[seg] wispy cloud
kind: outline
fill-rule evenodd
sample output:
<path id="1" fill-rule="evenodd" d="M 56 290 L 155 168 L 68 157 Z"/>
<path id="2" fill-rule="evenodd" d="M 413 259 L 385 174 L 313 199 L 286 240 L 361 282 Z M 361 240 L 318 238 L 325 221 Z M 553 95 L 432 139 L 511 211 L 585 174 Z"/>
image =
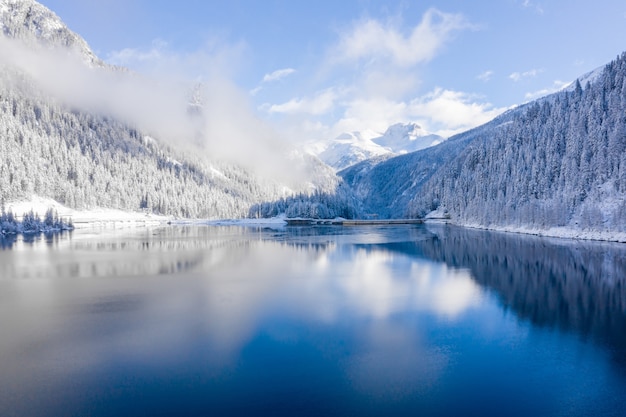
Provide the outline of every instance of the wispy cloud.
<path id="1" fill-rule="evenodd" d="M 447 137 L 466 130 L 486 122 L 507 109 L 497 108 L 485 101 L 483 97 L 447 89 L 437 88 L 429 92 L 408 100 L 396 100 L 378 97 L 374 98 L 353 96 L 346 94 L 335 101 L 334 111 L 342 116 L 328 125 L 319 124 L 312 132 L 329 137 L 335 137 L 343 132 L 371 130 L 383 133 L 392 124 L 400 122 L 414 121 L 418 123 L 428 131 Z M 289 102 L 289 109 L 294 110 L 301 102 Z"/>
<path id="2" fill-rule="evenodd" d="M 79 56 L 69 56 L 65 50 L 32 49 L 30 45 L 0 36 L 0 66 L 10 66 L 23 72 L 38 89 L 70 107 L 96 114 L 106 115 L 136 128 L 177 148 L 213 159 L 227 160 L 269 177 L 290 180 L 295 179 L 293 162 L 286 160 L 283 153 L 287 146 L 278 133 L 256 114 L 249 101 L 249 95 L 228 78 L 231 73 L 227 65 L 220 66 L 226 56 L 238 54 L 239 46 L 230 51 L 228 45 L 214 48 L 215 56 L 205 50 L 196 51 L 187 55 L 171 54 L 163 44 L 159 53 L 127 52 L 121 55 L 129 59 L 142 59 L 161 68 L 156 75 L 87 67 Z M 202 98 L 202 111 L 191 115 L 188 110 L 191 92 L 197 88 Z M 190 66 L 193 72 L 203 71 L 202 83 L 197 83 L 196 77 L 188 78 Z"/>
<path id="3" fill-rule="evenodd" d="M 292 68 L 286 68 L 282 69 L 279 69 L 272 72 L 264 75 L 263 80 L 262 80 L 264 83 L 277 81 L 286 77 L 296 72 L 296 70 Z"/>
<path id="4" fill-rule="evenodd" d="M 343 132 L 372 130 L 383 132 L 393 123 L 415 121 L 429 131 L 448 136 L 487 121 L 505 109 L 495 108 L 481 97 L 457 91 L 438 89 L 425 93 L 420 93 L 420 67 L 433 60 L 452 39 L 463 30 L 478 29 L 462 15 L 447 13 L 431 8 L 425 12 L 419 22 L 408 26 L 400 19 L 379 20 L 370 18 L 356 21 L 339 34 L 335 43 L 329 47 L 326 59 L 320 65 L 318 82 L 328 84 L 313 94 L 296 97 L 278 104 L 266 103 L 258 108 L 270 115 L 281 115 L 282 119 L 300 125 L 302 131 L 318 139 L 334 137 Z M 493 75 L 493 71 L 486 71 L 479 77 L 486 82 Z"/>
<path id="5" fill-rule="evenodd" d="M 139 62 L 145 62 L 158 60 L 163 58 L 164 52 L 168 48 L 168 43 L 160 39 L 153 40 L 150 48 L 146 50 L 142 50 L 137 48 L 124 48 L 120 50 L 110 52 L 106 57 L 106 61 L 114 65 L 130 67 Z"/>
<path id="6" fill-rule="evenodd" d="M 326 113 L 333 109 L 335 101 L 338 97 L 337 92 L 332 88 L 316 93 L 312 98 L 295 98 L 280 104 L 265 104 L 260 107 L 269 113 L 295 114 L 297 113 L 313 115 L 321 115 Z"/>
<path id="7" fill-rule="evenodd" d="M 247 45 L 243 42 L 226 44 L 217 38 L 209 39 L 196 50 L 185 52 L 173 50 L 168 42 L 160 39 L 155 39 L 148 48 L 125 48 L 116 51 L 112 51 L 105 55 L 105 61 L 111 64 L 129 68 L 143 74 L 171 77 L 173 75 L 186 79 L 201 79 L 209 74 L 220 73 L 235 73 L 247 49 Z"/>
<path id="8" fill-rule="evenodd" d="M 504 111 L 506 108 L 497 108 L 485 101 L 483 97 L 463 92 L 440 88 L 437 88 L 427 94 L 411 101 L 409 105 L 410 115 L 427 119 L 425 125 L 442 136 L 448 136 L 464 131 L 481 124 L 485 123 Z"/>
<path id="9" fill-rule="evenodd" d="M 531 70 L 523 72 L 514 72 L 509 75 L 509 78 L 515 82 L 517 82 L 524 79 L 533 78 L 535 77 L 544 71 L 543 69 L 531 69 Z"/>
<path id="10" fill-rule="evenodd" d="M 529 100 L 533 100 L 556 92 L 561 90 L 566 87 L 572 83 L 555 80 L 552 86 L 547 88 L 541 89 L 533 92 L 529 92 L 525 94 L 525 99 Z"/>
<path id="11" fill-rule="evenodd" d="M 494 73 L 492 70 L 487 70 L 477 76 L 476 78 L 484 82 L 486 82 L 490 81 Z"/>
<path id="12" fill-rule="evenodd" d="M 395 21 L 384 23 L 374 19 L 367 19 L 356 22 L 349 30 L 341 34 L 338 42 L 332 53 L 334 62 L 390 60 L 395 66 L 406 67 L 431 60 L 444 44 L 449 41 L 456 32 L 473 27 L 463 15 L 445 13 L 431 7 L 423 16 L 421 22 L 411 29 L 409 33 L 405 34 L 394 25 Z"/>
<path id="13" fill-rule="evenodd" d="M 260 83 L 254 88 L 249 91 L 250 96 L 256 96 L 260 91 L 264 89 L 264 84 L 275 82 L 285 78 L 296 72 L 296 70 L 292 68 L 285 68 L 279 69 L 274 71 L 270 73 L 265 74 Z"/>
<path id="14" fill-rule="evenodd" d="M 522 2 L 522 6 L 523 8 L 531 10 L 540 15 L 544 15 L 544 10 L 541 4 L 540 3 L 529 0 L 523 0 Z"/>

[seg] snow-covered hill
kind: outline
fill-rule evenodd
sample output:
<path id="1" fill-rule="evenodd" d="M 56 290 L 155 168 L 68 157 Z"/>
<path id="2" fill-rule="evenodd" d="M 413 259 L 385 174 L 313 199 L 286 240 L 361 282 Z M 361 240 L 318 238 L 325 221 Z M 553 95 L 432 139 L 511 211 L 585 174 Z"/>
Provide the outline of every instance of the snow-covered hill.
<path id="1" fill-rule="evenodd" d="M 452 222 L 463 225 L 555 235 L 621 240 L 626 240 L 626 108 L 626 52 L 603 68 L 584 75 L 570 88 L 508 111 L 487 124 L 453 137 L 439 145 L 410 154 L 389 159 L 377 165 L 362 163 L 340 172 L 363 203 L 365 212 L 376 213 L 383 217 L 422 217 L 435 210 L 449 215 Z"/>
<path id="2" fill-rule="evenodd" d="M 412 152 L 432 146 L 442 142 L 444 138 L 434 134 L 430 134 L 417 124 L 413 123 L 399 123 L 391 126 L 382 134 L 370 131 L 343 133 L 331 141 L 317 145 L 313 152 L 323 161 L 339 171 L 362 161 L 373 158 L 379 161 L 386 158 Z"/>
<path id="3" fill-rule="evenodd" d="M 215 127 L 206 120 L 222 108 L 204 106 L 198 95 L 212 96 L 211 86 L 187 85 L 188 91 L 166 91 L 178 100 L 157 98 L 156 85 L 129 71 L 109 66 L 96 57 L 83 39 L 72 31 L 51 11 L 33 0 L 0 0 L 0 177 L 0 206 L 14 206 L 11 202 L 50 199 L 69 208 L 82 210 L 104 208 L 191 218 L 236 218 L 248 216 L 252 207 L 264 202 L 280 200 L 291 195 L 304 197 L 333 195 L 333 206 L 344 204 L 335 197 L 341 180 L 316 157 L 291 155 L 278 147 L 249 156 L 247 162 L 262 155 L 285 153 L 274 158 L 287 166 L 296 164 L 298 168 L 289 179 L 274 177 L 216 154 L 219 144 L 233 142 L 229 135 L 237 136 L 238 143 L 259 143 L 245 134 L 255 134 L 255 129 L 235 133 L 226 128 L 214 133 L 212 147 L 200 140 L 207 126 Z M 159 100 L 166 106 L 160 108 L 154 104 Z M 135 93 L 145 94 L 139 102 Z M 126 117 L 132 111 L 136 117 Z M 186 87 L 175 85 L 180 90 Z"/>
<path id="4" fill-rule="evenodd" d="M 89 47 L 86 41 L 68 28 L 56 14 L 44 6 L 33 0 L 0 0 L 0 26 L 3 35 L 7 38 L 20 40 L 32 47 L 44 47 L 50 49 L 64 49 L 80 55 L 85 63 L 91 66 L 105 66 L 104 62 L 97 57 Z"/>

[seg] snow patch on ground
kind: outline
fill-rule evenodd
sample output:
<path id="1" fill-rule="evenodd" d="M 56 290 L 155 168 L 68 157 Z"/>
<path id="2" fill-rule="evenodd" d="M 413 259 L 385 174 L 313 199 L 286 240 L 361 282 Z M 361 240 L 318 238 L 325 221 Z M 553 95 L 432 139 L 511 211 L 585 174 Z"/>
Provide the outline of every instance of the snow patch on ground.
<path id="1" fill-rule="evenodd" d="M 218 226 L 229 225 L 278 228 L 287 225 L 284 214 L 277 217 L 265 219 L 224 219 L 220 220 L 198 219 L 177 219 L 170 217 L 141 212 L 131 212 L 106 208 L 95 208 L 87 210 L 74 210 L 63 205 L 54 200 L 33 195 L 29 200 L 24 201 L 12 202 L 5 204 L 5 210 L 13 212 L 20 221 L 25 213 L 33 212 L 43 218 L 46 212 L 52 207 L 64 221 L 71 221 L 76 229 L 117 229 L 156 226 L 165 224 L 182 225 L 213 225 Z"/>
<path id="2" fill-rule="evenodd" d="M 213 176 L 213 177 L 217 177 L 223 179 L 227 179 L 226 175 L 214 167 L 212 166 L 210 166 L 210 171 Z"/>
<path id="3" fill-rule="evenodd" d="M 179 220 L 172 220 L 167 223 L 174 225 L 199 225 L 222 226 L 237 226 L 258 227 L 281 228 L 287 225 L 285 213 L 278 216 L 270 218 L 260 218 L 232 219 L 210 220 L 203 219 Z"/>
<path id="4" fill-rule="evenodd" d="M 66 221 L 71 221 L 76 229 L 100 227 L 105 228 L 113 228 L 138 227 L 162 224 L 172 220 L 170 217 L 154 215 L 150 213 L 136 212 L 129 212 L 120 210 L 105 208 L 95 208 L 87 210 L 75 210 L 67 207 L 51 199 L 33 195 L 30 200 L 6 203 L 4 210 L 13 212 L 20 221 L 23 215 L 31 211 L 43 218 L 47 210 L 51 208 L 57 212 L 60 218 Z"/>
<path id="5" fill-rule="evenodd" d="M 458 224 L 459 226 L 478 229 L 502 232 L 526 234 L 547 237 L 568 239 L 581 240 L 590 240 L 626 243 L 626 233 L 622 232 L 602 231 L 597 231 L 579 230 L 568 227 L 554 227 L 547 229 L 535 228 L 527 226 L 486 226 L 478 224 L 469 223 L 467 224 Z"/>

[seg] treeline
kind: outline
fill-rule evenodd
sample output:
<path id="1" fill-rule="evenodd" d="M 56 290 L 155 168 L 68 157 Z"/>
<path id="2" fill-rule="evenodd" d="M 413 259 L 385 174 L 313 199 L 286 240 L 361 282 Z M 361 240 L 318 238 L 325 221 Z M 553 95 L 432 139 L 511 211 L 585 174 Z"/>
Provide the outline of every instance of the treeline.
<path id="1" fill-rule="evenodd" d="M 334 171 L 316 159 L 305 157 L 291 162 L 306 167 L 301 170 L 308 178 L 283 184 L 232 163 L 218 160 L 202 148 L 202 133 L 199 124 L 195 140 L 175 137 L 163 138 L 119 120 L 106 115 L 68 106 L 46 92 L 28 73 L 8 61 L 0 65 L 0 202 L 30 199 L 34 195 L 50 198 L 64 205 L 78 210 L 98 207 L 147 212 L 183 218 L 199 218 L 218 219 L 247 217 L 252 206 L 287 198 L 273 207 L 293 207 L 287 200 L 302 200 L 313 191 L 313 199 L 325 193 L 330 200 L 339 180 Z M 15 2 L 2 15 L 5 37 L 24 41 L 23 47 L 65 49 L 82 57 L 86 66 L 125 75 L 125 69 L 107 66 L 94 55 L 85 41 L 66 27 L 55 14 L 37 3 Z M 212 94 L 199 84 L 190 93 L 187 110 L 190 124 L 203 117 L 203 95 Z M 326 214 L 340 212 L 336 202 L 328 201 Z M 312 212 L 323 215 L 322 205 L 316 205 Z M 213 140 L 230 141 L 226 134 Z M 296 194 L 294 199 L 284 196 Z M 187 145 L 174 147 L 173 143 Z"/>
<path id="2" fill-rule="evenodd" d="M 4 236 L 22 233 L 26 234 L 60 232 L 74 229 L 71 219 L 67 221 L 60 217 L 56 211 L 51 208 L 46 211 L 43 219 L 37 214 L 32 211 L 23 214 L 21 222 L 12 211 L 6 211 L 3 207 L 0 216 L 0 235 Z"/>
<path id="3" fill-rule="evenodd" d="M 612 62 L 591 82 L 583 86 L 577 81 L 573 89 L 561 92 L 530 104 L 517 112 L 511 122 L 496 129 L 491 134 L 473 142 L 453 161 L 445 166 L 422 187 L 408 206 L 408 214 L 421 217 L 434 208 L 443 207 L 460 223 L 477 223 L 482 225 L 527 226 L 542 228 L 566 226 L 584 230 L 625 232 L 626 228 L 626 53 Z"/>
<path id="4" fill-rule="evenodd" d="M 251 207 L 248 214 L 248 218 L 269 218 L 284 214 L 289 218 L 331 219 L 341 217 L 341 218 L 352 219 L 358 217 L 358 205 L 352 192 L 343 182 L 332 192 L 325 192 L 317 191 L 308 194 L 303 193 L 281 198 L 275 201 L 256 204 Z"/>
<path id="5" fill-rule="evenodd" d="M 361 163 L 339 174 L 351 185 L 368 212 L 379 213 L 381 217 L 422 217 L 434 210 L 448 213 L 456 224 L 501 228 L 546 230 L 557 226 L 591 232 L 626 233 L 626 53 L 622 55 L 582 84 L 578 82 L 568 89 L 508 111 L 487 124 L 458 135 L 435 147 L 391 159 L 372 167 Z"/>
<path id="6" fill-rule="evenodd" d="M 41 94 L 28 78 L 0 66 L 0 201 L 28 199 L 33 195 L 50 198 L 66 206 L 80 210 L 96 207 L 112 208 L 131 211 L 142 211 L 184 218 L 246 218 L 251 206 L 266 201 L 275 201 L 284 195 L 285 186 L 274 181 L 257 177 L 250 171 L 230 163 L 212 160 L 200 152 L 185 152 L 177 151 L 133 127 L 108 117 L 68 108 Z M 331 169 L 315 173 L 313 187 L 324 192 L 332 192 L 338 181 Z M 302 192 L 312 185 L 304 182 L 299 185 L 290 184 L 294 192 Z M 305 158 L 302 163 L 315 167 L 313 162 Z"/>

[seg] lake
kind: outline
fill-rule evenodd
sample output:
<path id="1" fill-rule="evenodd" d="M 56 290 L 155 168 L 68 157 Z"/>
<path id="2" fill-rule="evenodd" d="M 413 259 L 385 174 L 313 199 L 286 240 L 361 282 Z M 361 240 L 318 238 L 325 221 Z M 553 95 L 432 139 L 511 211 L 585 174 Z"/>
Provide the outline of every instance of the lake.
<path id="1" fill-rule="evenodd" d="M 0 241 L 0 416 L 403 416 L 624 416 L 626 400 L 626 245 L 562 240 L 464 229 L 441 225 L 341 227 L 258 227 L 190 225 L 99 232 L 89 231 Z"/>

